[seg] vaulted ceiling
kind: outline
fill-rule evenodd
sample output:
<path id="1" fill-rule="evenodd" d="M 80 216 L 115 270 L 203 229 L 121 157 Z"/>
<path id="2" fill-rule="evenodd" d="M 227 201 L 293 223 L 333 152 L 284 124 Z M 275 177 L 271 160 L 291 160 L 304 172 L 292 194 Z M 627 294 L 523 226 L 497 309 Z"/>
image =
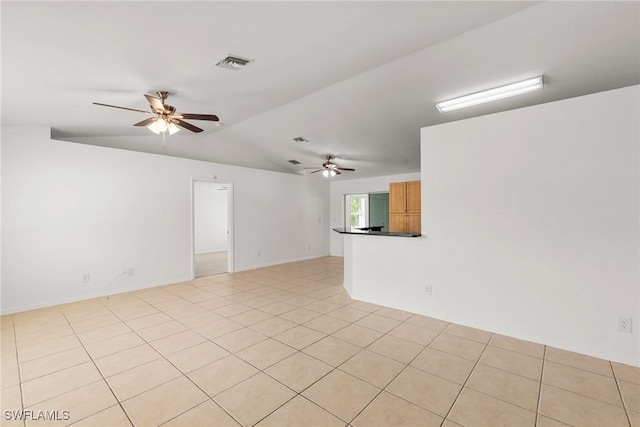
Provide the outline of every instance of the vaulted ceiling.
<path id="1" fill-rule="evenodd" d="M 15 2 L 2 1 L 2 126 L 50 126 L 55 139 L 299 174 L 303 166 L 320 166 L 325 154 L 335 154 L 338 165 L 357 169 L 352 178 L 419 171 L 419 131 L 421 127 L 608 90 L 640 83 L 640 2 L 410 1 L 290 2 L 204 2 Z M 217 127 L 208 122 L 191 122 L 206 130 L 198 135 L 185 131 L 163 138 L 133 124 L 147 117 L 139 113 L 96 106 L 98 102 L 145 110 L 149 107 L 142 94 L 154 94 L 157 89 L 170 91 L 169 103 L 182 112 L 216 114 L 224 125 Z M 441 114 L 434 107 L 436 101 L 544 74 L 545 90 L 456 112 Z M 235 72 L 214 66 L 229 53 L 254 60 L 247 68 Z M 286 162 L 292 158 L 302 163 L 298 167 Z M 298 143 L 292 139 L 301 136 L 310 142 Z"/>

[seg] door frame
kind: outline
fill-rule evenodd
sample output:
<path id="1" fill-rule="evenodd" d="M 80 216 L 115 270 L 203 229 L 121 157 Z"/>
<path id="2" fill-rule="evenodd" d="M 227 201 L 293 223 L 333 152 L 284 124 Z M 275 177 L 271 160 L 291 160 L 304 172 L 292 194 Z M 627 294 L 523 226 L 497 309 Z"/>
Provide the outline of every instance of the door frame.
<path id="1" fill-rule="evenodd" d="M 228 232 L 227 239 L 227 262 L 228 260 L 227 271 L 231 274 L 234 270 L 234 254 L 233 209 L 233 181 L 221 180 L 213 178 L 207 178 L 191 177 L 191 276 L 192 280 L 195 279 L 195 188 L 196 182 L 204 182 L 228 185 L 227 196 L 227 228 Z"/>

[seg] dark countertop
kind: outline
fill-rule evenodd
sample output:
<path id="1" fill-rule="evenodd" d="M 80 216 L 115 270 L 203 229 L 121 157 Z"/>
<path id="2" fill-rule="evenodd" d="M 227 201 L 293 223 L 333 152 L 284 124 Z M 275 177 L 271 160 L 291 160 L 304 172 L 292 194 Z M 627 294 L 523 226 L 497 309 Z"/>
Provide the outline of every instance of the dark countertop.
<path id="1" fill-rule="evenodd" d="M 378 231 L 364 230 L 356 228 L 333 228 L 333 230 L 341 234 L 367 235 L 376 236 L 384 236 L 407 237 L 419 237 L 422 235 L 419 233 L 408 233 L 390 232 Z"/>

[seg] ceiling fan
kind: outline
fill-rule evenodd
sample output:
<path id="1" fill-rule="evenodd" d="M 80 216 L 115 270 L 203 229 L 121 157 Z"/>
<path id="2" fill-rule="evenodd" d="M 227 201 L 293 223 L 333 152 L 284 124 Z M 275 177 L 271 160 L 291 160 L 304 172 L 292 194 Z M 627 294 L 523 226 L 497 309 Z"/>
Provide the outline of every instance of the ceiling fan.
<path id="1" fill-rule="evenodd" d="M 95 105 L 110 107 L 154 115 L 155 116 L 134 124 L 133 126 L 147 126 L 149 130 L 157 134 L 163 133 L 167 131 L 172 135 L 180 130 L 178 126 L 196 133 L 202 132 L 202 129 L 184 121 L 183 119 L 198 120 L 204 120 L 218 122 L 219 118 L 215 115 L 183 113 L 177 113 L 176 108 L 165 103 L 166 99 L 168 98 L 169 92 L 165 91 L 156 91 L 157 97 L 145 94 L 144 96 L 149 103 L 151 111 L 147 111 L 117 106 L 94 102 Z"/>
<path id="2" fill-rule="evenodd" d="M 352 168 L 345 168 L 339 167 L 331 161 L 336 157 L 330 154 L 325 156 L 326 161 L 322 164 L 321 168 L 310 172 L 310 174 L 316 173 L 318 172 L 322 172 L 323 176 L 328 177 L 332 177 L 338 175 L 342 173 L 341 171 L 356 171 Z M 314 167 L 306 167 L 303 169 L 317 169 Z"/>

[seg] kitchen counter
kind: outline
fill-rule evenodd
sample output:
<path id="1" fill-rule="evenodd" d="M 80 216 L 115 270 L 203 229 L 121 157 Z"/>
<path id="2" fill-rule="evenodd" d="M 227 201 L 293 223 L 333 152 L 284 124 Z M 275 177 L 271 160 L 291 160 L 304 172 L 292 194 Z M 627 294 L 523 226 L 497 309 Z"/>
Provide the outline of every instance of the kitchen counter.
<path id="1" fill-rule="evenodd" d="M 408 237 L 419 237 L 422 235 L 419 233 L 391 232 L 380 231 L 376 231 L 365 229 L 353 228 L 349 227 L 350 228 L 333 228 L 333 230 L 341 234 L 363 235 L 380 236 Z"/>

